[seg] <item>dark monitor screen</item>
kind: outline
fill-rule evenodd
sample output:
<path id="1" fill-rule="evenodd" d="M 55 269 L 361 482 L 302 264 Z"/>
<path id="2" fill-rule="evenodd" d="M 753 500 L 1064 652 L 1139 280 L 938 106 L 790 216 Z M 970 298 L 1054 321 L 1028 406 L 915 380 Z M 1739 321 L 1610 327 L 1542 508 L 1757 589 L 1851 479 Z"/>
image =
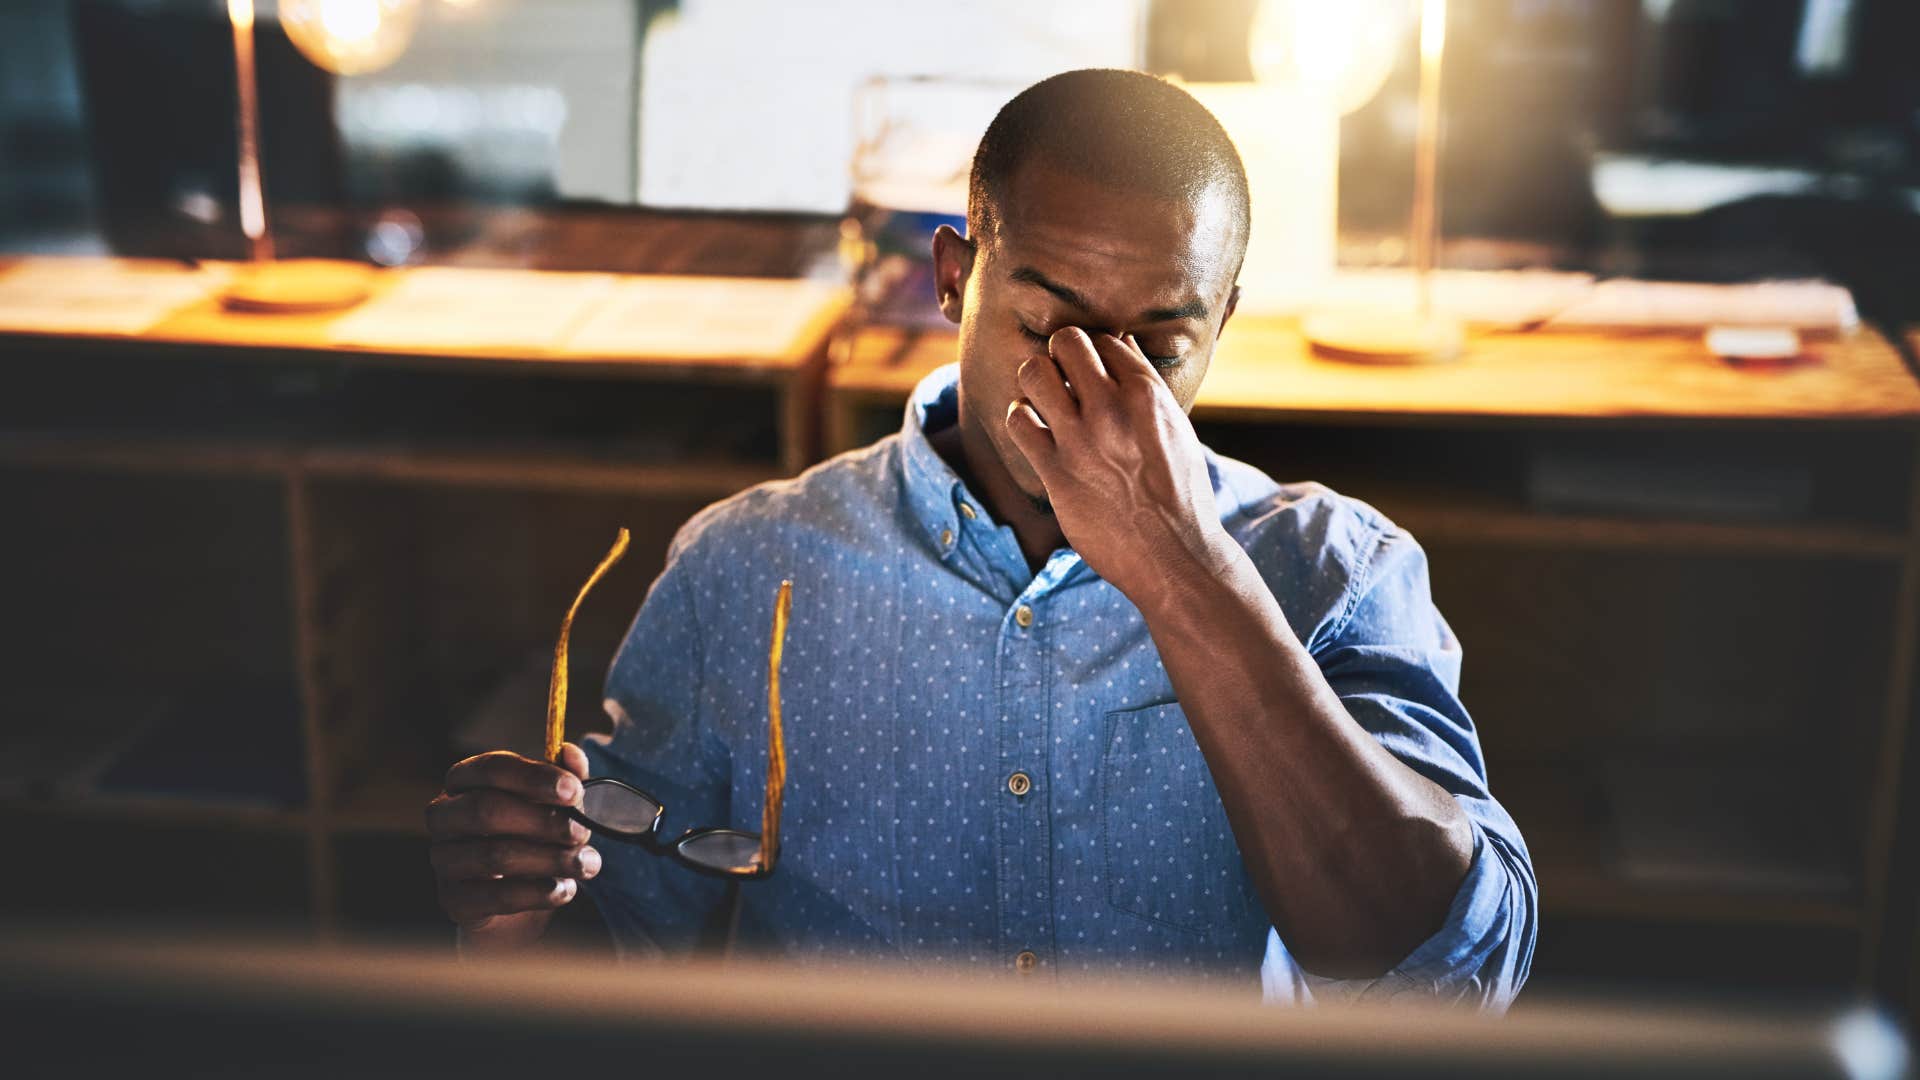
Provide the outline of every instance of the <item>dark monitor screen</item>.
<path id="1" fill-rule="evenodd" d="M 1171 981 L 1056 985 L 1013 977 L 993 980 L 923 971 L 662 962 L 621 966 L 567 956 L 513 962 L 454 959 L 453 955 L 88 937 L 18 932 L 0 936 L 0 1019 L 8 1075 L 107 1077 L 227 1076 L 700 1077 L 891 1076 L 933 1078 L 1278 1076 L 1377 1077 L 1891 1077 L 1903 1074 L 1906 1050 L 1898 1033 L 1874 1014 L 1839 1011 L 1718 1012 L 1699 1008 L 1529 1005 L 1507 1018 L 1407 1007 L 1278 1009 L 1245 992 Z"/>

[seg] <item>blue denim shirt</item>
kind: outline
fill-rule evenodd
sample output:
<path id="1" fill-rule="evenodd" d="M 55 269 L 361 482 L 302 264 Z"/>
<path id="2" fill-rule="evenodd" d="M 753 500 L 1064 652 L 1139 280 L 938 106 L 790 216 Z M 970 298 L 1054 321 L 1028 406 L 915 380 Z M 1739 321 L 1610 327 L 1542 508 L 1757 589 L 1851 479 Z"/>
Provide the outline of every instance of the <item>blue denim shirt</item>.
<path id="1" fill-rule="evenodd" d="M 766 660 L 773 602 L 781 578 L 793 580 L 792 618 L 782 671 L 788 774 L 777 872 L 743 887 L 740 939 L 779 954 L 1006 968 L 1031 951 L 1036 978 L 1165 973 L 1240 980 L 1277 1001 L 1418 993 L 1503 1008 L 1527 976 L 1535 937 L 1536 883 L 1517 826 L 1490 794 L 1474 728 L 1457 695 L 1461 648 L 1431 601 L 1422 549 L 1373 509 L 1315 484 L 1279 485 L 1244 463 L 1208 456 L 1221 521 L 1249 552 L 1294 628 L 1354 717 L 1400 760 L 1452 793 L 1473 823 L 1473 861 L 1442 928 L 1382 979 L 1346 984 L 1309 976 L 1293 961 L 1256 898 L 1211 776 L 1137 608 L 1066 548 L 1032 574 L 1010 528 L 995 524 L 926 437 L 956 419 L 955 367 L 932 373 L 913 394 L 902 431 L 787 480 L 763 485 L 700 512 L 681 531 L 611 667 L 604 694 L 614 733 L 586 746 L 594 775 L 619 776 L 662 799 L 668 835 L 705 824 L 759 830 L 766 768 Z M 726 886 L 616 841 L 596 840 L 604 870 L 586 886 L 624 952 L 689 945 Z M 1031 778 L 1026 794 L 1013 794 L 1013 773 Z"/>

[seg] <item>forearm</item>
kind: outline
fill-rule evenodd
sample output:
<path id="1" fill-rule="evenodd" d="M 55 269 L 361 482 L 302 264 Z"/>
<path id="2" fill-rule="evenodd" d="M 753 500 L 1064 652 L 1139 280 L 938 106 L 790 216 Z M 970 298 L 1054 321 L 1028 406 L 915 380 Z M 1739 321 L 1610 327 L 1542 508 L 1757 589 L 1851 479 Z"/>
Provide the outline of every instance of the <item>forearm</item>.
<path id="1" fill-rule="evenodd" d="M 1140 609 L 1218 789 L 1246 866 L 1272 921 L 1297 959 L 1315 974 L 1353 978 L 1380 975 L 1440 928 L 1473 855 L 1472 826 L 1448 793 L 1399 762 L 1353 719 L 1294 632 L 1249 557 L 1222 532 L 1203 555 L 1132 598 Z"/>

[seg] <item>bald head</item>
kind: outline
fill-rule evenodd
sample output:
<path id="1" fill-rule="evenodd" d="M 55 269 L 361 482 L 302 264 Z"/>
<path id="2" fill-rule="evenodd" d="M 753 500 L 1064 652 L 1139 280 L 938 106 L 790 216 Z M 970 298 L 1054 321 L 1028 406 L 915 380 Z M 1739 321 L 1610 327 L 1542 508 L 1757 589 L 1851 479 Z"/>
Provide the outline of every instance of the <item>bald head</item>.
<path id="1" fill-rule="evenodd" d="M 1027 164 L 1043 164 L 1121 192 L 1188 201 L 1222 198 L 1235 227 L 1227 231 L 1234 249 L 1224 261 L 1230 267 L 1238 266 L 1245 249 L 1249 213 L 1248 183 L 1239 155 L 1219 122 L 1189 93 L 1159 78 L 1125 69 L 1084 69 L 1058 74 L 1027 88 L 1002 107 L 981 139 L 971 169 L 967 219 L 970 236 L 991 241 L 1008 218 L 1008 198 L 1014 176 Z"/>

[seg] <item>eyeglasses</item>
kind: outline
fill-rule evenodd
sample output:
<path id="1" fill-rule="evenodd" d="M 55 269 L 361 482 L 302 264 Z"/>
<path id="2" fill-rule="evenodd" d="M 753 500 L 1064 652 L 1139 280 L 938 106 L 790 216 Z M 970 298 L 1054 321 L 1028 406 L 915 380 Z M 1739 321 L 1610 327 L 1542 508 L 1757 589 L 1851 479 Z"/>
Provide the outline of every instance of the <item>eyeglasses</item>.
<path id="1" fill-rule="evenodd" d="M 775 865 L 785 777 L 784 747 L 779 682 L 779 672 L 791 602 L 791 582 L 782 580 L 776 600 L 768 660 L 768 763 L 761 832 L 753 833 L 722 827 L 694 827 L 674 840 L 663 840 L 660 829 L 666 805 L 649 793 L 611 777 L 585 780 L 581 807 L 570 809 L 570 815 L 602 836 L 634 844 L 655 855 L 665 855 L 700 873 L 737 880 L 756 879 L 770 875 Z M 573 617 L 590 588 L 625 552 L 629 533 L 622 528 L 612 549 L 581 589 L 562 624 L 550 687 L 547 735 L 548 758 L 557 763 L 564 736 L 568 645 Z"/>
<path id="2" fill-rule="evenodd" d="M 572 817 L 593 829 L 595 834 L 638 845 L 652 854 L 670 856 L 689 868 L 708 875 L 737 879 L 756 879 L 771 873 L 771 863 L 762 859 L 763 833 L 751 833 L 723 827 L 693 828 L 672 841 L 662 840 L 660 825 L 666 807 L 651 794 L 613 778 L 598 778 L 585 781 L 581 807 L 569 810 Z"/>

